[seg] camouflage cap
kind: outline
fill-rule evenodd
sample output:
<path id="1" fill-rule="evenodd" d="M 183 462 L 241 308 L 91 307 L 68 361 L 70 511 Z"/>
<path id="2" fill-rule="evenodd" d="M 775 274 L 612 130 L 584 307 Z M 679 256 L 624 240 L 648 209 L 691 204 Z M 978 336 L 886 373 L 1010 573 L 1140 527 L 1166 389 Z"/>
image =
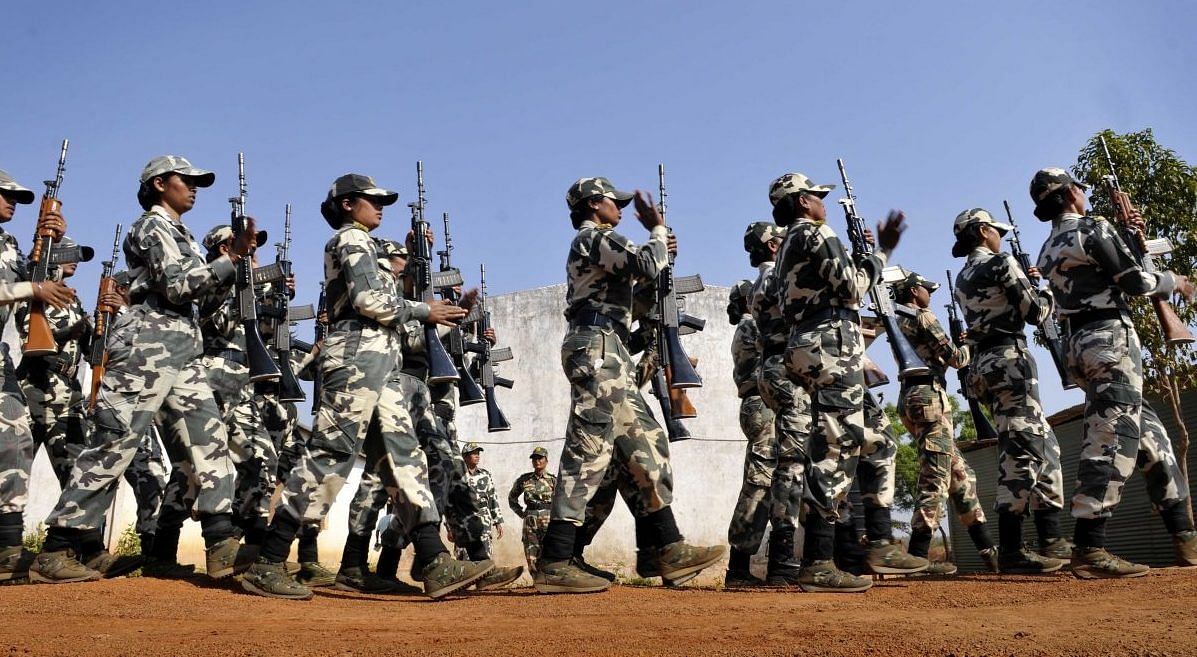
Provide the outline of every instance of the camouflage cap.
<path id="1" fill-rule="evenodd" d="M 953 230 L 956 237 L 956 241 L 952 249 L 952 256 L 957 257 L 963 257 L 972 249 L 971 240 L 968 236 L 968 228 L 979 225 L 990 225 L 1003 234 L 1013 229 L 1012 225 L 997 221 L 989 212 L 981 208 L 973 208 L 959 213 L 954 221 Z"/>
<path id="2" fill-rule="evenodd" d="M 480 445 L 474 442 L 469 442 L 462 448 L 461 452 L 462 456 L 477 452 L 485 451 Z"/>
<path id="3" fill-rule="evenodd" d="M 398 193 L 378 187 L 372 177 L 361 174 L 349 173 L 337 178 L 330 188 L 327 198 L 333 199 L 352 194 L 359 194 L 374 197 L 382 206 L 388 206 L 396 202 L 399 197 Z"/>
<path id="4" fill-rule="evenodd" d="M 131 283 L 131 274 L 126 270 L 122 270 L 113 274 L 112 277 L 118 287 L 128 287 Z"/>
<path id="5" fill-rule="evenodd" d="M 787 173 L 774 180 L 769 187 L 769 199 L 772 205 L 776 205 L 783 198 L 791 194 L 806 192 L 822 198 L 835 189 L 836 185 L 815 185 L 808 177 L 801 173 Z"/>
<path id="6" fill-rule="evenodd" d="M 890 284 L 895 293 L 907 292 L 918 286 L 924 287 L 929 292 L 935 292 L 940 286 L 940 285 L 923 277 L 917 273 L 912 271 L 903 270 L 906 275 L 900 281 Z"/>
<path id="7" fill-rule="evenodd" d="M 613 200 L 620 209 L 630 203 L 634 194 L 618 190 L 606 177 L 585 177 L 577 180 L 568 190 L 566 196 L 567 206 L 572 210 L 581 202 L 596 196 L 604 196 Z"/>
<path id="8" fill-rule="evenodd" d="M 155 177 L 170 173 L 174 173 L 195 179 L 196 187 L 209 187 L 214 183 L 215 173 L 194 167 L 187 159 L 180 156 L 170 155 L 154 157 L 144 167 L 140 177 L 140 182 L 145 183 Z"/>
<path id="9" fill-rule="evenodd" d="M 749 311 L 749 301 L 751 297 L 753 286 L 752 280 L 743 279 L 734 284 L 729 291 L 729 299 L 727 307 L 729 322 L 733 325 L 738 324 L 743 316 Z"/>
<path id="10" fill-rule="evenodd" d="M 69 236 L 62 236 L 54 246 L 54 251 L 59 251 L 76 250 L 76 255 L 68 262 L 90 262 L 94 257 L 94 249 L 89 246 L 81 246 Z"/>
<path id="11" fill-rule="evenodd" d="M 202 241 L 202 245 L 209 251 L 216 249 L 220 245 L 235 238 L 234 230 L 228 224 L 222 224 L 213 228 L 206 233 Z M 257 231 L 257 238 L 256 242 L 259 247 L 266 243 L 268 236 L 266 230 Z"/>
<path id="12" fill-rule="evenodd" d="M 546 448 L 538 446 L 531 451 L 530 458 L 548 458 L 548 452 Z"/>
<path id="13" fill-rule="evenodd" d="M 1030 195 L 1033 201 L 1037 204 L 1054 191 L 1072 185 L 1078 186 L 1083 190 L 1089 188 L 1085 184 L 1075 181 L 1068 172 L 1060 168 L 1045 168 L 1036 172 L 1030 184 Z"/>
<path id="14" fill-rule="evenodd" d="M 7 192 L 6 196 L 13 199 L 14 202 L 21 204 L 29 204 L 33 202 L 35 198 L 35 193 L 31 190 L 21 185 L 14 180 L 10 174 L 3 170 L 0 170 L 0 190 Z"/>
<path id="15" fill-rule="evenodd" d="M 395 240 L 384 239 L 379 241 L 380 250 L 383 256 L 389 258 L 408 258 L 408 251 L 405 245 Z"/>
<path id="16" fill-rule="evenodd" d="M 785 233 L 785 229 L 771 222 L 760 221 L 749 224 L 744 235 L 743 242 L 745 251 L 749 253 L 753 253 L 763 245 L 774 239 L 780 239 L 784 237 Z"/>

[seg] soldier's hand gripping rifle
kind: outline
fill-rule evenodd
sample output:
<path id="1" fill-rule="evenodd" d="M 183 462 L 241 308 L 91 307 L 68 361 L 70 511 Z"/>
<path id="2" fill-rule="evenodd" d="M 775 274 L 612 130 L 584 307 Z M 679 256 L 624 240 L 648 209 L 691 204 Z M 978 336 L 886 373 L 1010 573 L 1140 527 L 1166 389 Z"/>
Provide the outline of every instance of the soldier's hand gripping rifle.
<path id="1" fill-rule="evenodd" d="M 278 382 L 282 373 L 267 348 L 259 330 L 252 261 L 252 253 L 242 257 L 237 264 L 236 281 L 235 289 L 240 317 L 244 330 L 250 380 L 254 382 Z M 229 199 L 231 210 L 231 224 L 235 237 L 243 234 L 247 228 L 247 218 L 245 213 L 246 199 L 246 190 L 243 153 L 238 153 L 238 195 Z"/>
<path id="2" fill-rule="evenodd" d="M 480 268 L 480 292 L 477 300 L 480 310 L 480 318 L 477 323 L 478 338 L 477 342 L 478 354 L 476 361 L 480 377 L 480 384 L 485 396 L 489 432 L 508 431 L 511 427 L 498 405 L 495 390 L 500 385 L 510 388 L 512 384 L 508 381 L 500 382 L 494 371 L 494 353 L 485 335 L 491 327 L 491 316 L 486 304 L 486 285 L 485 264 Z"/>
<path id="3" fill-rule="evenodd" d="M 45 315 L 45 303 L 37 299 L 31 299 L 29 303 L 28 334 L 23 347 L 23 355 L 28 356 L 42 356 L 57 353 L 57 345 L 50 325 Z M 41 283 L 48 279 L 51 260 L 51 254 L 56 237 L 51 229 L 39 228 L 35 236 L 35 243 L 29 259 L 31 268 L 30 279 L 32 283 Z M 38 220 L 39 226 L 44 218 L 51 213 L 57 213 L 61 208 L 61 203 L 57 198 L 63 179 L 69 140 L 63 139 L 56 171 L 55 179 L 44 181 L 45 191 L 41 201 Z"/>
<path id="4" fill-rule="evenodd" d="M 320 282 L 320 291 L 316 308 L 316 317 L 314 333 L 314 343 L 313 348 L 323 348 L 323 342 L 328 333 L 327 312 L 327 304 L 325 282 Z M 323 382 L 321 370 L 318 363 L 313 368 L 313 392 L 312 415 L 316 415 L 320 407 Z"/>
<path id="5" fill-rule="evenodd" d="M 925 376 L 930 374 L 930 370 L 907 340 L 898 325 L 893 304 L 892 292 L 889 284 L 878 275 L 877 281 L 868 291 L 875 311 L 885 330 L 895 361 L 899 368 L 898 379 L 903 380 L 910 376 Z M 843 185 L 845 197 L 839 200 L 844 210 L 847 226 L 847 234 L 851 243 L 854 257 L 870 256 L 873 252 L 873 246 L 865 237 L 866 226 L 864 221 L 857 212 L 855 194 L 848 179 L 842 158 L 836 160 Z"/>
<path id="6" fill-rule="evenodd" d="M 117 260 L 119 256 L 120 238 L 122 227 L 118 222 L 116 226 L 110 259 L 102 263 L 102 271 L 94 314 L 93 329 L 88 358 L 91 369 L 90 393 L 88 404 L 89 411 L 94 411 L 108 359 L 107 345 L 106 343 L 109 327 L 118 309 L 102 302 L 107 295 L 116 294 L 116 281 L 113 276 Z"/>
<path id="7" fill-rule="evenodd" d="M 431 228 L 425 218 L 425 194 L 422 161 L 417 161 L 417 201 L 408 204 L 412 214 L 411 221 L 412 228 L 410 254 L 407 263 L 407 274 L 413 285 L 415 299 L 429 304 L 435 300 L 431 266 L 431 248 L 428 236 Z M 425 323 L 423 327 L 425 348 L 428 367 L 428 384 L 434 384 L 459 381 L 459 376 L 456 367 L 440 339 L 436 325 Z"/>
<path id="8" fill-rule="evenodd" d="M 982 411 L 979 403 L 971 391 L 968 382 L 970 367 L 966 366 L 957 370 L 958 377 L 961 387 L 960 392 L 966 400 L 974 425 L 978 440 L 996 440 L 997 432 L 988 418 Z M 963 322 L 957 311 L 956 299 L 952 274 L 951 270 L 946 270 L 946 275 L 949 288 L 950 300 L 945 306 L 949 316 L 949 330 L 954 343 L 958 346 L 962 345 L 961 337 L 964 332 Z"/>
<path id="9" fill-rule="evenodd" d="M 291 293 L 287 286 L 292 274 L 292 264 L 288 257 L 291 241 L 291 204 L 285 204 L 284 237 L 283 241 L 276 245 L 276 263 L 280 268 L 283 279 L 272 291 L 274 315 L 271 319 L 273 345 L 278 356 L 278 365 L 280 372 L 278 387 L 279 400 L 283 402 L 303 402 L 306 397 L 293 370 L 291 363 L 290 303 Z"/>
<path id="10" fill-rule="evenodd" d="M 1100 140 L 1109 171 L 1103 178 L 1118 221 L 1129 245 L 1139 261 L 1142 268 L 1149 273 L 1156 273 L 1158 269 L 1154 257 L 1172 252 L 1172 243 L 1166 238 L 1148 240 L 1142 229 L 1131 220 L 1135 211 L 1128 194 L 1121 189 L 1113 161 L 1104 136 L 1100 136 Z M 1167 299 L 1153 296 L 1150 300 L 1165 339 L 1168 344 L 1173 346 L 1193 343 L 1195 339 L 1189 328 L 1179 317 Z"/>
<path id="11" fill-rule="evenodd" d="M 1076 388 L 1076 384 L 1072 382 L 1065 365 L 1065 348 L 1053 315 L 1048 315 L 1035 329 L 1034 334 L 1047 348 L 1063 385 L 1064 389 Z M 1008 239 L 1012 253 L 1023 272 L 1029 278 L 1032 265 L 1029 254 L 1022 247 L 1019 230 L 1013 218 L 1011 210 L 1007 201 L 1002 201 L 1009 223 L 1012 227 L 1011 233 Z"/>
<path id="12" fill-rule="evenodd" d="M 484 392 L 467 368 L 465 358 L 467 347 L 462 326 L 451 327 L 444 341 L 448 353 L 457 371 L 458 379 L 459 405 L 464 406 L 484 402 L 486 398 Z M 451 261 L 453 248 L 451 238 L 448 214 L 443 212 L 444 248 L 438 251 L 440 270 L 434 274 L 434 284 L 443 299 L 455 305 L 459 304 L 461 300 L 460 287 L 463 281 L 459 270 L 453 267 Z"/>

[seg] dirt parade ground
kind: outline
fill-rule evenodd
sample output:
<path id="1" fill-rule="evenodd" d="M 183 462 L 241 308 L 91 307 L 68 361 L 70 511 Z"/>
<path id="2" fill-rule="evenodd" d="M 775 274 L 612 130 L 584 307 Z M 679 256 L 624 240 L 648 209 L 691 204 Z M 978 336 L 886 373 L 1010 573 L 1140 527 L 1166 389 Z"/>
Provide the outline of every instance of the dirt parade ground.
<path id="1" fill-rule="evenodd" d="M 1084 582 L 1063 574 L 1046 577 L 964 576 L 949 580 L 889 578 L 864 595 L 750 592 L 617 586 L 603 595 L 538 595 L 530 588 L 458 597 L 435 603 L 418 597 L 375 597 L 323 589 L 309 602 L 284 602 L 246 595 L 228 586 L 131 578 L 76 585 L 19 585 L 0 588 L 0 643 L 6 655 L 202 655 L 206 656 L 273 655 L 520 655 L 858 655 L 911 657 L 921 655 L 1197 655 L 1197 572 L 1165 568 L 1135 580 Z"/>

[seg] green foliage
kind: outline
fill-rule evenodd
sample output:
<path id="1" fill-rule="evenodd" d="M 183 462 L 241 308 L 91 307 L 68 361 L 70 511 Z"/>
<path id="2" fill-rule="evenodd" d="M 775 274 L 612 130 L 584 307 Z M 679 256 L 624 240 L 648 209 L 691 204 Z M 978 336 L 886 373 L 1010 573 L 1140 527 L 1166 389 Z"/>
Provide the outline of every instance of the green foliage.
<path id="1" fill-rule="evenodd" d="M 44 524 L 39 522 L 36 528 L 33 532 L 25 534 L 23 538 L 23 544 L 26 549 L 35 553 L 40 553 L 44 545 L 46 537 L 46 528 Z"/>
<path id="2" fill-rule="evenodd" d="M 134 524 L 130 523 L 124 528 L 119 537 L 113 554 L 120 556 L 137 556 L 141 555 L 141 547 L 140 538 L 137 532 Z"/>

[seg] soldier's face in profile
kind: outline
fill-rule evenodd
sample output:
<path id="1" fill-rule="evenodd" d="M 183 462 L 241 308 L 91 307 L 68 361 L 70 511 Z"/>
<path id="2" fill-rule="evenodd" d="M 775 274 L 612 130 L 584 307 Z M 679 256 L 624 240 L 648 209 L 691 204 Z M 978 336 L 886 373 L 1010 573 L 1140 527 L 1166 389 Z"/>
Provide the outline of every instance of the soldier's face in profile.
<path id="1" fill-rule="evenodd" d="M 16 204 L 14 200 L 5 192 L 0 191 L 0 223 L 10 221 L 14 215 Z"/>
<path id="2" fill-rule="evenodd" d="M 465 456 L 465 462 L 468 467 L 472 468 L 476 468 L 480 461 L 480 452 L 473 452 Z"/>
<path id="3" fill-rule="evenodd" d="M 919 308 L 928 308 L 930 304 L 930 292 L 924 286 L 918 285 L 912 291 L 912 296 L 915 303 Z"/>
<path id="4" fill-rule="evenodd" d="M 194 207 L 197 187 L 193 178 L 176 174 L 168 174 L 164 176 L 156 177 L 153 182 L 155 189 L 161 193 L 161 204 L 181 215 Z"/>
<path id="5" fill-rule="evenodd" d="M 814 194 L 802 194 L 801 202 L 806 210 L 806 215 L 812 220 L 818 222 L 826 221 L 826 207 L 822 198 Z"/>
<path id="6" fill-rule="evenodd" d="M 381 225 L 383 214 L 383 205 L 379 201 L 372 197 L 364 195 L 356 195 L 342 200 L 343 206 L 353 221 L 360 224 L 371 231 Z"/>
<path id="7" fill-rule="evenodd" d="M 615 226 L 619 224 L 621 217 L 621 210 L 617 204 L 610 198 L 603 196 L 598 196 L 592 201 L 592 205 L 595 209 L 595 217 L 598 222 Z"/>

